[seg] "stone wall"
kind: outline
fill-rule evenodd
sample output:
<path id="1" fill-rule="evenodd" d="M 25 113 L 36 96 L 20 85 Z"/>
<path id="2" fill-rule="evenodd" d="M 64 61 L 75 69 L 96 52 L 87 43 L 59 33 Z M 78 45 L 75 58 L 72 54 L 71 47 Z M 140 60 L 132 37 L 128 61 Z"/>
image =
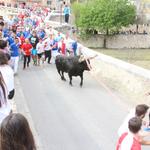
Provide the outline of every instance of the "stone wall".
<path id="1" fill-rule="evenodd" d="M 129 34 L 127 35 L 120 35 L 108 36 L 106 40 L 106 48 L 118 49 L 129 48 L 150 48 L 150 34 Z M 85 40 L 79 39 L 79 42 L 83 44 L 85 46 L 91 48 L 103 48 L 104 46 L 104 35 L 95 35 L 91 37 L 90 38 Z M 62 26 L 54 29 L 61 32 L 65 34 L 66 32 L 67 34 L 70 29 L 68 26 Z"/>
<path id="2" fill-rule="evenodd" d="M 114 48 L 118 49 L 123 48 L 150 48 L 150 35 L 148 34 L 130 34 L 128 35 L 120 35 L 108 36 L 106 42 L 106 48 Z M 101 48 L 103 47 L 104 39 L 104 35 L 95 35 L 97 36 L 93 36 L 87 40 L 81 40 L 80 42 L 88 47 L 97 48 Z"/>

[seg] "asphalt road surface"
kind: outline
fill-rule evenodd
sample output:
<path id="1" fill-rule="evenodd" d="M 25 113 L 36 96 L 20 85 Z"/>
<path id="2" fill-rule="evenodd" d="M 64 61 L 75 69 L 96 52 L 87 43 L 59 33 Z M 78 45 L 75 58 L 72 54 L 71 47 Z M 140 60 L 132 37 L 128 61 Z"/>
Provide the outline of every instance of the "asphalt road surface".
<path id="1" fill-rule="evenodd" d="M 117 139 L 117 130 L 126 115 L 127 111 L 128 105 L 118 99 L 116 93 L 115 94 L 105 88 L 91 76 L 89 72 L 84 72 L 84 81 L 82 89 L 79 85 L 80 81 L 79 77 L 73 79 L 73 88 L 69 84 L 67 73 L 66 75 L 67 81 L 65 82 L 61 80 L 56 70 L 55 65 L 49 64 L 51 65 L 45 64 L 43 67 L 33 66 L 22 71 L 22 64 L 20 67 L 18 75 L 16 77 L 17 83 L 16 87 L 18 90 L 16 101 L 18 110 L 21 113 L 25 106 L 25 104 L 28 108 L 28 112 L 31 116 L 35 129 L 38 135 L 40 141 L 42 145 L 42 150 L 115 150 L 115 147 Z M 21 89 L 22 94 L 18 94 Z M 23 103 L 22 99 L 26 100 Z"/>

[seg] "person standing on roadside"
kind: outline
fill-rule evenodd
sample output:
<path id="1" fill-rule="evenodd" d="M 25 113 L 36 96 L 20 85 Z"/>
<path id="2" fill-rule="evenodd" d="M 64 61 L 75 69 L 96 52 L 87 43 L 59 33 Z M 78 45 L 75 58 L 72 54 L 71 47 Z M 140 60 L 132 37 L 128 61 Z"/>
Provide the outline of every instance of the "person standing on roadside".
<path id="1" fill-rule="evenodd" d="M 1 51 L 0 52 L 0 71 L 3 77 L 4 81 L 6 85 L 7 91 L 8 89 L 8 95 L 7 93 L 8 99 L 12 99 L 13 98 L 15 93 L 14 84 L 14 73 L 12 69 L 9 65 L 8 62 L 8 58 L 6 54 L 7 53 L 5 53 Z"/>
<path id="2" fill-rule="evenodd" d="M 116 150 L 141 150 L 140 138 L 139 137 L 139 132 L 141 129 L 142 124 L 142 120 L 138 117 L 134 117 L 130 119 L 128 123 L 128 127 L 129 131 L 124 133 L 120 136 L 118 141 L 117 143 Z M 148 143 L 146 144 L 149 145 L 150 143 L 150 142 Z"/>
<path id="3" fill-rule="evenodd" d="M 8 59 L 9 62 L 10 59 L 10 51 L 8 47 L 7 41 L 3 40 L 0 40 L 0 51 L 4 52 L 6 55 Z"/>
<path id="4" fill-rule="evenodd" d="M 13 113 L 9 115 L 2 121 L 0 128 L 0 149 L 3 150 L 37 150 L 35 142 L 34 137 L 29 124 L 27 120 L 22 114 L 17 113 Z"/>
<path id="5" fill-rule="evenodd" d="M 7 90 L 6 85 L 3 78 L 1 71 L 0 74 L 0 125 L 1 123 L 5 117 L 9 115 L 11 111 L 11 106 L 8 100 L 7 96 L 8 94 L 7 95 L 8 91 L 6 90 L 6 88 Z"/>
<path id="6" fill-rule="evenodd" d="M 70 10 L 70 7 L 66 4 L 64 8 L 64 12 L 63 10 L 65 17 L 65 23 L 69 23 Z"/>
<path id="7" fill-rule="evenodd" d="M 140 118 L 142 120 L 142 124 L 141 128 L 142 127 L 138 134 L 138 135 L 140 139 L 140 141 L 139 141 L 141 145 L 149 145 L 146 143 L 149 143 L 150 145 L 150 141 L 143 138 L 150 136 L 148 135 L 150 135 L 148 131 L 146 131 L 149 127 L 149 106 L 145 104 L 138 104 L 135 108 L 131 109 L 129 114 L 127 115 L 119 129 L 118 132 L 119 138 L 122 134 L 127 133 L 129 132 L 128 123 L 131 118 L 136 117 Z"/>

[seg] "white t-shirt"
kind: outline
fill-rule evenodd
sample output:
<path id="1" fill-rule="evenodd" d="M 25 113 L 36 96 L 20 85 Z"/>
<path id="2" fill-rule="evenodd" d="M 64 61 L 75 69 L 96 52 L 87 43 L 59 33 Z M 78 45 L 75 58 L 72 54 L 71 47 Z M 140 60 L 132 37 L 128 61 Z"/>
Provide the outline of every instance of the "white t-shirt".
<path id="1" fill-rule="evenodd" d="M 12 69 L 9 65 L 1 65 L 0 67 L 0 71 L 2 74 L 4 81 L 6 85 L 6 87 L 8 91 L 9 92 L 13 90 L 14 88 L 14 73 Z"/>
<path id="2" fill-rule="evenodd" d="M 64 40 L 66 41 L 64 41 L 66 45 L 66 48 L 69 50 L 71 50 L 72 46 L 72 44 L 71 40 L 67 39 Z"/>
<path id="3" fill-rule="evenodd" d="M 40 54 L 44 52 L 44 47 L 43 43 L 38 43 L 36 47 L 37 51 L 37 54 Z"/>
<path id="4" fill-rule="evenodd" d="M 120 146 L 120 150 L 131 150 L 134 140 L 134 137 L 132 133 L 130 132 L 127 133 L 129 134 L 125 137 Z"/>
<path id="5" fill-rule="evenodd" d="M 0 112 L 0 125 L 1 123 L 5 117 L 9 115 L 11 110 L 11 106 L 7 98 L 5 102 L 4 95 L 2 88 L 0 86 L 0 99 L 1 103 Z M 7 96 L 7 90 L 5 90 L 6 94 Z"/>
<path id="6" fill-rule="evenodd" d="M 50 38 L 46 38 L 48 39 L 44 40 L 43 44 L 44 42 L 44 50 L 46 51 L 51 50 L 51 48 L 52 40 Z"/>

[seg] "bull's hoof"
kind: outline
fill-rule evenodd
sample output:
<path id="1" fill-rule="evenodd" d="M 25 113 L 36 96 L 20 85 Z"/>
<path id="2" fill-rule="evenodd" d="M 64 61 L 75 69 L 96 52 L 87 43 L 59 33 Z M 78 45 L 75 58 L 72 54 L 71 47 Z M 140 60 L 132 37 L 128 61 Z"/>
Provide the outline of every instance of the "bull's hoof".
<path id="1" fill-rule="evenodd" d="M 69 83 L 70 86 L 73 86 L 72 83 Z"/>
<path id="2" fill-rule="evenodd" d="M 61 77 L 61 80 L 65 81 L 67 80 L 63 77 Z"/>
<path id="3" fill-rule="evenodd" d="M 67 81 L 65 80 L 67 79 L 63 78 L 64 81 Z"/>
<path id="4" fill-rule="evenodd" d="M 81 89 L 83 85 L 81 83 L 80 85 Z"/>

